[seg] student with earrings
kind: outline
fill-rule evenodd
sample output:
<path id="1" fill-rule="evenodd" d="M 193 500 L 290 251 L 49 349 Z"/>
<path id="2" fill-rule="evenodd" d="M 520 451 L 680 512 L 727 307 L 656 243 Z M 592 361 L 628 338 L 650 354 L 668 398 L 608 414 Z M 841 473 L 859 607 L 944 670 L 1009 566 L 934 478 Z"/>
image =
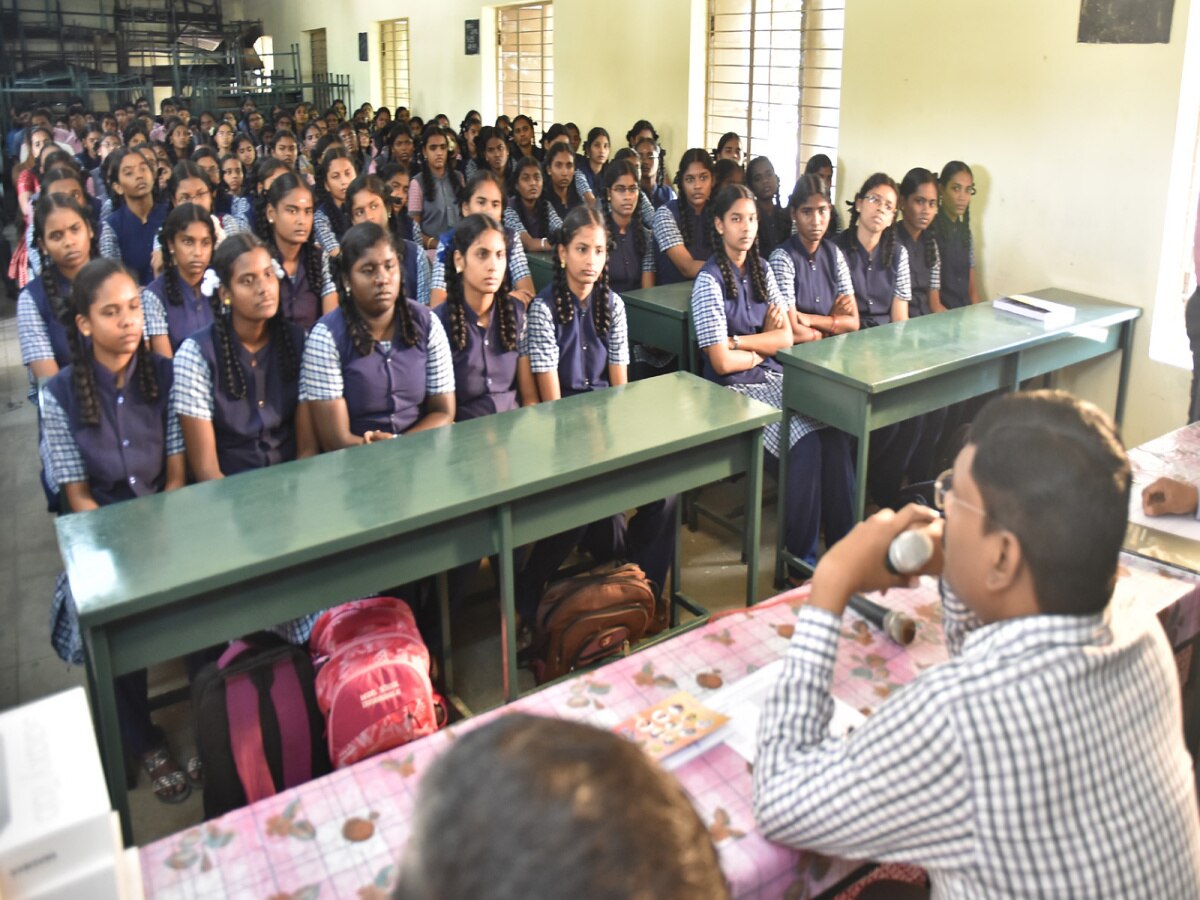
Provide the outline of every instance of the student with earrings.
<path id="1" fill-rule="evenodd" d="M 629 352 L 624 303 L 609 287 L 607 263 L 609 240 L 601 213 L 581 205 L 568 214 L 556 245 L 554 279 L 530 304 L 519 353 L 528 358 L 541 403 L 627 383 Z M 531 625 L 544 587 L 574 547 L 581 544 L 599 561 L 619 557 L 637 563 L 661 592 L 670 569 L 674 550 L 675 509 L 679 498 L 672 496 L 641 506 L 629 523 L 621 514 L 537 542 L 517 583 L 517 610 L 526 626 Z"/>
<path id="2" fill-rule="evenodd" d="M 474 214 L 485 214 L 498 221 L 502 221 L 504 209 L 504 195 L 502 182 L 490 171 L 477 171 L 467 183 L 460 195 L 460 213 L 462 217 Z M 506 230 L 506 264 L 504 276 L 506 291 L 509 296 L 526 306 L 533 299 L 534 289 L 530 268 L 522 246 L 515 236 Z M 448 232 L 441 237 L 432 272 L 432 286 L 429 299 L 430 306 L 439 307 L 447 297 L 447 274 L 448 256 L 454 232 Z"/>
<path id="3" fill-rule="evenodd" d="M 712 202 L 714 253 L 694 279 L 690 312 L 697 339 L 704 356 L 704 374 L 707 379 L 782 409 L 782 369 L 773 356 L 793 343 L 789 309 L 768 266 L 758 253 L 757 207 L 754 194 L 742 184 L 725 187 Z M 829 546 L 853 527 L 853 477 L 847 435 L 810 417 L 794 414 L 785 448 L 778 424 L 768 426 L 763 433 L 768 467 L 774 469 L 781 452 L 788 452 L 787 478 L 786 519 L 784 544 L 791 553 L 811 564 L 815 563 L 822 525 Z"/>
<path id="4" fill-rule="evenodd" d="M 184 446 L 177 419 L 169 410 L 168 395 L 172 381 L 172 363 L 149 352 L 144 342 L 139 287 L 127 269 L 115 260 L 101 259 L 90 262 L 79 272 L 72 289 L 71 364 L 48 382 L 43 392 L 44 444 L 50 478 L 60 487 L 67 513 L 76 513 L 185 486 Z M 171 756 L 162 733 L 151 721 L 145 669 L 115 678 L 115 689 L 122 736 L 151 778 L 155 794 L 162 802 L 179 803 L 190 795 L 189 779 Z M 75 604 L 64 572 L 57 581 L 51 611 L 51 638 L 56 651 L 68 663 L 83 664 L 83 655 Z"/>
<path id="5" fill-rule="evenodd" d="M 832 201 L 834 196 L 833 189 L 833 177 L 834 169 L 832 161 L 826 154 L 814 154 L 806 163 L 804 174 L 816 174 L 824 180 L 827 193 Z M 839 211 L 834 203 L 831 209 L 829 232 L 830 237 L 840 233 L 843 229 Z"/>
<path id="6" fill-rule="evenodd" d="M 676 175 L 676 185 L 680 196 L 658 208 L 655 214 L 653 229 L 656 246 L 656 279 L 658 284 L 669 284 L 694 279 L 713 251 L 711 217 L 706 208 L 712 189 L 715 166 L 710 155 L 701 148 L 691 148 L 682 156 Z"/>
<path id="7" fill-rule="evenodd" d="M 189 468 L 196 481 L 213 480 L 315 454 L 317 447 L 309 410 L 298 403 L 300 362 L 305 340 L 304 330 L 284 318 L 279 300 L 278 264 L 254 235 L 241 234 L 224 243 L 213 259 L 215 285 L 209 283 L 210 323 L 184 341 L 175 358 L 175 377 L 170 406 L 179 419 L 185 443 Z"/>
<path id="8" fill-rule="evenodd" d="M 549 252 L 562 225 L 562 220 L 545 194 L 543 174 L 539 163 L 531 157 L 522 157 L 516 162 L 511 181 L 516 191 L 504 208 L 503 220 L 506 227 L 518 236 L 526 252 Z"/>
<path id="9" fill-rule="evenodd" d="M 575 182 L 575 171 L 574 156 L 565 140 L 554 142 L 547 150 L 543 161 L 544 179 L 543 193 L 560 219 L 564 220 L 569 211 L 584 202 Z"/>
<path id="10" fill-rule="evenodd" d="M 350 186 L 346 193 L 345 211 L 351 226 L 367 222 L 373 222 L 393 234 L 399 246 L 403 246 L 404 252 L 403 267 L 403 282 L 412 298 L 425 305 L 430 305 L 431 267 L 428 255 L 414 242 L 403 237 L 389 213 L 390 193 L 378 175 L 360 175 Z"/>
<path id="11" fill-rule="evenodd" d="M 588 133 L 581 164 L 577 162 L 575 178 L 575 187 L 578 194 L 591 206 L 595 207 L 604 183 L 604 176 L 608 165 L 611 142 L 607 130 L 601 127 L 593 127 Z"/>
<path id="12" fill-rule="evenodd" d="M 928 169 L 917 167 L 907 172 L 899 187 L 901 219 L 895 235 L 907 253 L 910 273 L 912 299 L 909 305 L 909 316 L 914 317 L 946 310 L 940 299 L 941 273 L 940 255 L 937 240 L 930 228 L 938 211 L 939 194 L 937 178 Z"/>
<path id="13" fill-rule="evenodd" d="M 779 197 L 780 181 L 770 160 L 762 155 L 750 161 L 746 168 L 745 179 L 755 196 L 758 209 L 760 252 L 768 259 L 774 249 L 784 243 L 792 234 L 792 221 L 787 211 L 781 207 Z"/>
<path id="14" fill-rule="evenodd" d="M 358 170 L 351 154 L 343 147 L 332 147 L 325 151 L 317 168 L 315 191 L 316 207 L 313 217 L 313 228 L 318 242 L 326 254 L 335 257 L 340 251 L 340 238 L 350 226 L 344 211 L 346 192 L 350 184 L 357 176 Z"/>
<path id="15" fill-rule="evenodd" d="M 604 200 L 603 209 L 611 246 L 608 262 L 610 287 L 619 294 L 632 290 L 654 287 L 655 281 L 655 261 L 653 236 L 636 215 L 641 194 L 638 182 L 638 168 L 631 160 L 619 160 L 609 164 L 605 174 L 603 194 Z"/>
<path id="16" fill-rule="evenodd" d="M 457 195 L 464 182 L 461 175 L 450 163 L 448 138 L 438 125 L 432 124 L 426 127 L 422 135 L 423 170 L 410 184 L 408 208 L 410 216 L 419 229 L 417 240 L 427 250 L 435 250 L 440 235 L 457 224 L 459 217 Z"/>
<path id="17" fill-rule="evenodd" d="M 405 298 L 402 282 L 402 265 L 392 236 L 378 225 L 368 222 L 352 227 L 343 239 L 343 252 L 338 262 L 338 306 L 315 325 L 306 343 L 301 366 L 300 401 L 310 403 L 320 449 L 330 451 L 450 424 L 455 418 L 455 384 L 450 349 L 442 324 L 429 308 Z"/>
<path id="18" fill-rule="evenodd" d="M 165 220 L 168 211 L 166 203 L 156 203 L 154 195 L 154 172 L 144 156 L 135 149 L 124 148 L 111 155 L 113 179 L 109 190 L 114 199 L 115 210 L 103 222 L 100 237 L 100 251 L 103 256 L 123 263 L 131 269 L 144 287 L 154 276 L 151 259 L 154 239 Z"/>
<path id="19" fill-rule="evenodd" d="M 972 171 L 966 163 L 955 160 L 944 165 L 938 180 L 941 190 L 941 204 L 932 226 L 941 256 L 941 303 L 944 308 L 951 309 L 977 303 L 979 299 L 976 283 L 974 246 L 970 226 L 970 202 L 976 191 Z"/>
<path id="20" fill-rule="evenodd" d="M 163 273 L 142 290 L 142 302 L 146 336 L 152 350 L 161 356 L 171 358 L 185 339 L 211 323 L 213 316 L 210 300 L 202 293 L 201 285 L 212 259 L 217 240 L 212 218 L 202 206 L 188 202 L 177 205 L 168 216 L 158 239 L 161 245 Z"/>
<path id="21" fill-rule="evenodd" d="M 313 230 L 313 191 L 301 177 L 289 171 L 277 176 L 266 195 L 264 216 L 258 236 L 281 264 L 283 271 L 280 281 L 281 304 L 285 317 L 307 331 L 311 329 L 319 317 L 337 307 L 337 290 L 331 275 L 328 255 L 317 243 Z"/>

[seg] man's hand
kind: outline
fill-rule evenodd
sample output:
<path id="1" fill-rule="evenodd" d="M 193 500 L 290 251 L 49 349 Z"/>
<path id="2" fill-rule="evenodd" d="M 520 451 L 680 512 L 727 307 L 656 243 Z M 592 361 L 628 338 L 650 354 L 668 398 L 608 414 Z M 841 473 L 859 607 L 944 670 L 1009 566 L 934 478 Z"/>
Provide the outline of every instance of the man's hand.
<path id="1" fill-rule="evenodd" d="M 921 527 L 934 541 L 935 552 L 929 563 L 919 574 L 941 574 L 941 546 L 943 521 L 936 511 L 922 505 L 910 504 L 898 512 L 884 509 L 860 523 L 844 538 L 826 551 L 814 573 L 809 603 L 841 616 L 852 594 L 909 585 L 915 582 L 916 575 L 896 575 L 887 570 L 885 562 L 892 539 L 904 531 Z"/>
<path id="2" fill-rule="evenodd" d="M 1164 477 L 1156 480 L 1145 488 L 1142 493 L 1142 504 L 1144 513 L 1149 516 L 1158 516 L 1175 514 L 1184 515 L 1196 514 L 1198 499 L 1198 491 L 1195 485 Z"/>

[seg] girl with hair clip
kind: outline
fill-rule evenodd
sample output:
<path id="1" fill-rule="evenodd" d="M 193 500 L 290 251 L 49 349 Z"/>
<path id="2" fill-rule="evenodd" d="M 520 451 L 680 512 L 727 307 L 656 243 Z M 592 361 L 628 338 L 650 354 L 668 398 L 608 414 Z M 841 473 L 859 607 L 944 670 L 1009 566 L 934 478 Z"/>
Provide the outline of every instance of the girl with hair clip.
<path id="1" fill-rule="evenodd" d="M 513 145 L 511 156 L 515 159 L 519 160 L 524 157 L 531 157 L 541 162 L 544 155 L 543 150 L 535 144 L 534 139 L 536 124 L 528 115 L 518 114 L 512 121 L 512 137 Z"/>
<path id="2" fill-rule="evenodd" d="M 606 129 L 597 126 L 589 130 L 584 148 L 583 163 L 577 164 L 575 176 L 575 190 L 589 206 L 595 207 L 604 184 L 604 177 L 608 164 L 611 145 L 610 136 Z"/>
<path id="3" fill-rule="evenodd" d="M 170 358 L 186 338 L 212 322 L 213 314 L 208 298 L 202 293 L 201 286 L 218 242 L 212 218 L 201 205 L 187 202 L 180 204 L 169 214 L 158 239 L 162 248 L 163 273 L 142 290 L 142 303 L 146 336 L 152 350 L 161 356 Z"/>
<path id="4" fill-rule="evenodd" d="M 134 272 L 141 285 L 147 285 L 154 277 L 152 262 L 153 242 L 168 213 L 167 203 L 156 203 L 154 196 L 154 171 L 143 155 L 136 150 L 126 148 L 113 153 L 111 194 L 114 198 L 115 210 L 103 221 L 100 238 L 100 251 L 103 256 L 122 262 Z"/>
<path id="5" fill-rule="evenodd" d="M 213 259 L 215 273 L 209 285 L 210 323 L 183 342 L 176 357 L 171 409 L 179 418 L 191 472 L 198 482 L 213 480 L 317 454 L 317 446 L 309 409 L 299 405 L 299 368 L 305 341 L 304 330 L 284 318 L 279 300 L 278 264 L 254 235 L 241 234 L 224 243 Z"/>
<path id="6" fill-rule="evenodd" d="M 503 219 L 506 228 L 518 236 L 526 252 L 549 252 L 562 224 L 562 220 L 545 194 L 543 176 L 540 164 L 531 157 L 523 157 L 517 160 L 511 180 L 515 190 L 504 210 Z"/>
<path id="7" fill-rule="evenodd" d="M 966 163 L 955 160 L 944 165 L 938 180 L 941 190 L 941 204 L 932 226 L 941 256 L 941 279 L 940 302 L 946 310 L 979 303 L 976 283 L 974 246 L 970 228 L 970 202 L 976 191 L 972 171 Z"/>
<path id="8" fill-rule="evenodd" d="M 71 364 L 49 381 L 43 392 L 44 450 L 51 479 L 59 487 L 69 514 L 185 486 L 184 446 L 177 419 L 168 408 L 168 394 L 172 380 L 172 363 L 149 352 L 144 342 L 139 288 L 130 272 L 116 260 L 102 259 L 89 262 L 76 277 L 71 296 Z M 145 669 L 114 679 L 122 738 L 140 760 L 160 801 L 181 803 L 192 791 L 187 775 L 172 758 L 161 731 L 151 721 Z M 68 663 L 83 664 L 83 654 L 75 604 L 64 572 L 57 581 L 51 611 L 51 638 L 56 652 Z"/>
<path id="9" fill-rule="evenodd" d="M 404 298 L 401 263 L 392 235 L 373 222 L 353 226 L 343 240 L 343 253 L 338 262 L 338 306 L 315 325 L 305 346 L 301 369 L 300 402 L 310 402 L 318 442 L 324 452 L 450 424 L 455 418 L 454 374 L 449 345 L 441 323 L 428 307 Z"/>
<path id="10" fill-rule="evenodd" d="M 489 170 L 500 179 L 502 184 L 507 184 L 512 169 L 507 140 L 503 135 L 490 126 L 484 126 L 480 130 L 475 142 L 477 153 L 474 167 L 467 177 L 479 170 Z"/>
<path id="11" fill-rule="evenodd" d="M 531 302 L 520 342 L 520 355 L 528 359 L 541 403 L 626 383 L 629 354 L 624 303 L 609 287 L 607 262 L 609 238 L 600 212 L 580 205 L 566 217 L 556 249 L 553 281 Z M 672 496 L 640 507 L 630 522 L 621 514 L 537 542 L 517 582 L 517 610 L 526 626 L 531 625 L 544 587 L 574 547 L 580 545 L 599 562 L 617 557 L 636 562 L 660 590 L 669 572 L 674 550 L 674 514 L 678 497 Z"/>
<path id="12" fill-rule="evenodd" d="M 313 220 L 313 228 L 317 240 L 325 253 L 335 258 L 340 251 L 340 237 L 351 227 L 344 211 L 346 193 L 350 185 L 358 175 L 359 170 L 354 161 L 354 157 L 343 147 L 334 146 L 325 151 L 317 168 L 315 189 L 316 197 L 316 207 Z"/>
<path id="13" fill-rule="evenodd" d="M 834 169 L 832 161 L 826 154 L 814 154 L 806 163 L 804 174 L 815 174 L 824 180 L 827 193 L 832 201 L 833 195 L 833 177 Z M 843 229 L 840 214 L 835 204 L 831 209 L 829 232 L 830 237 L 840 233 Z"/>
<path id="14" fill-rule="evenodd" d="M 547 150 L 543 164 L 544 174 L 543 194 L 560 218 L 564 220 L 570 210 L 584 203 L 575 183 L 575 171 L 574 156 L 564 139 L 555 143 Z"/>
<path id="15" fill-rule="evenodd" d="M 720 137 L 716 148 L 711 152 L 715 161 L 726 159 L 730 160 L 740 166 L 743 156 L 740 138 L 736 132 L 727 132 Z"/>
<path id="16" fill-rule="evenodd" d="M 486 215 L 501 222 L 504 210 L 503 183 L 491 171 L 478 171 L 460 193 L 460 211 L 462 218 L 474 214 Z M 506 265 L 504 276 L 506 294 L 526 306 L 533 299 L 534 289 L 531 273 L 525 253 L 515 235 L 505 229 L 506 243 Z M 451 264 L 450 246 L 454 235 L 453 230 L 441 236 L 432 271 L 432 287 L 429 301 L 431 306 L 437 308 L 445 301 L 447 294 L 447 266 Z"/>
<path id="17" fill-rule="evenodd" d="M 773 356 L 793 343 L 789 309 L 766 262 L 758 254 L 757 206 L 754 194 L 743 185 L 729 185 L 712 202 L 714 255 L 705 262 L 692 287 L 691 314 L 697 340 L 704 355 L 704 377 L 778 408 L 782 408 L 782 370 Z M 847 436 L 812 418 L 794 415 L 787 441 L 788 462 L 787 495 L 778 502 L 786 503 L 785 545 L 790 552 L 814 565 L 822 524 L 828 545 L 841 538 L 853 525 L 853 478 Z M 764 430 L 764 447 L 768 468 L 777 471 L 777 461 L 784 448 L 778 423 Z"/>
<path id="18" fill-rule="evenodd" d="M 431 267 L 428 255 L 413 241 L 403 238 L 395 221 L 389 214 L 390 192 L 378 175 L 359 175 L 347 190 L 345 211 L 352 226 L 368 222 L 373 222 L 391 233 L 396 240 L 397 246 L 404 246 L 402 282 L 415 300 L 424 305 L 430 305 Z"/>
<path id="19" fill-rule="evenodd" d="M 283 273 L 280 277 L 281 304 L 285 317 L 307 331 L 311 329 L 319 317 L 337 307 L 337 291 L 330 272 L 329 256 L 318 244 L 313 233 L 313 191 L 302 178 L 290 171 L 277 176 L 267 193 L 264 214 L 258 236 L 281 265 Z"/>
<path id="20" fill-rule="evenodd" d="M 909 169 L 899 187 L 901 220 L 895 230 L 897 239 L 905 249 L 909 261 L 912 300 L 909 305 L 909 317 L 915 317 L 945 310 L 940 298 L 941 272 L 940 256 L 937 241 L 930 227 L 938 211 L 938 179 L 927 168 Z"/>
<path id="21" fill-rule="evenodd" d="M 666 183 L 662 163 L 663 152 L 655 139 L 645 135 L 637 140 L 634 150 L 638 158 L 640 169 L 640 188 L 654 210 L 675 199 L 675 194 L 670 185 Z"/>
<path id="22" fill-rule="evenodd" d="M 435 123 L 427 126 L 422 134 L 423 169 L 410 185 L 408 208 L 410 217 L 420 229 L 416 239 L 427 251 L 435 250 L 439 235 L 458 224 L 459 216 L 457 195 L 463 184 L 462 176 L 450 165 L 448 140 L 442 129 Z"/>
<path id="23" fill-rule="evenodd" d="M 859 330 L 858 309 L 849 268 L 843 253 L 828 231 L 832 207 L 826 182 L 816 175 L 806 174 L 799 178 L 787 204 L 796 232 L 770 254 L 769 263 L 781 294 L 789 311 L 794 343 L 802 343 L 828 336 Z"/>
<path id="24" fill-rule="evenodd" d="M 691 148 L 683 155 L 676 176 L 676 185 L 680 196 L 656 209 L 653 230 L 656 245 L 656 279 L 658 284 L 671 284 L 695 278 L 707 259 L 713 253 L 711 215 L 706 208 L 712 191 L 715 166 L 709 153 L 701 148 Z"/>
<path id="25" fill-rule="evenodd" d="M 779 195 L 780 181 L 770 160 L 764 156 L 758 156 L 747 165 L 745 176 L 747 182 L 756 199 L 759 219 L 759 241 L 760 249 L 765 258 L 769 257 L 773 250 L 782 244 L 792 235 L 792 221 L 787 211 L 781 207 Z"/>

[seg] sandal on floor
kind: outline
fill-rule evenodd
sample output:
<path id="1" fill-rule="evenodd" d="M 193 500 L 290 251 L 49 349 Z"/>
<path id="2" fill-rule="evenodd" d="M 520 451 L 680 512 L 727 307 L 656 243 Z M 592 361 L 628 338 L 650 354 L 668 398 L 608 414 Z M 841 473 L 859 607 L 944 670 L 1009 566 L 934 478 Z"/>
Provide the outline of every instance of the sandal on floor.
<path id="1" fill-rule="evenodd" d="M 205 772 L 204 764 L 198 755 L 193 754 L 186 762 L 184 768 L 189 782 L 195 787 L 203 787 Z"/>
<path id="2" fill-rule="evenodd" d="M 154 792 L 157 798 L 164 803 L 175 804 L 183 802 L 190 796 L 191 786 L 186 775 L 171 756 L 165 744 L 143 754 L 141 761 L 142 766 L 151 779 Z"/>

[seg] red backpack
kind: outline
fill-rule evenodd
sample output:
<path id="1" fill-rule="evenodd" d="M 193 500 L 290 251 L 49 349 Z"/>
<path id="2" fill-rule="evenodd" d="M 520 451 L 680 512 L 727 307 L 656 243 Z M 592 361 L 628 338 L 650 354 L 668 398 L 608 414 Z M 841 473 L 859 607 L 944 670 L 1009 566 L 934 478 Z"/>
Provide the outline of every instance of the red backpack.
<path id="1" fill-rule="evenodd" d="M 345 603 L 325 612 L 313 627 L 310 643 L 315 658 L 327 657 L 316 678 L 316 701 L 326 718 L 329 758 L 337 769 L 436 731 L 445 722 L 445 705 L 433 690 L 430 679 L 430 657 L 408 605 L 395 598 L 377 597 Z"/>

